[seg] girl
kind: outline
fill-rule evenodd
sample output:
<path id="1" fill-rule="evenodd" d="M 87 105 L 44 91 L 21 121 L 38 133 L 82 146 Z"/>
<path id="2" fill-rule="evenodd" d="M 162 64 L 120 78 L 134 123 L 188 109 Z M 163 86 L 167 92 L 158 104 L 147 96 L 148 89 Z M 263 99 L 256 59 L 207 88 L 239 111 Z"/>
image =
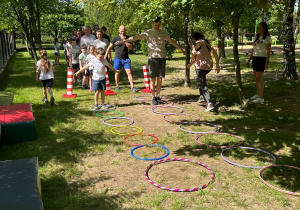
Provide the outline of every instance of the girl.
<path id="1" fill-rule="evenodd" d="M 253 50 L 248 61 L 247 62 L 247 66 L 249 69 L 249 64 L 251 59 L 253 58 L 252 63 L 253 71 L 256 81 L 257 94 L 256 94 L 252 97 L 250 99 L 252 103 L 257 103 L 261 104 L 264 103 L 263 93 L 264 91 L 263 78 L 264 70 L 268 69 L 270 56 L 271 49 L 271 45 L 272 41 L 269 35 L 267 23 L 263 22 L 260 22 L 257 28 L 258 29 L 258 33 L 256 39 L 253 44 Z"/>
<path id="2" fill-rule="evenodd" d="M 60 56 L 59 50 L 60 46 L 59 48 L 58 38 L 55 38 L 54 41 L 54 45 L 55 59 L 55 65 L 59 65 L 59 54 Z"/>
<path id="3" fill-rule="evenodd" d="M 209 93 L 206 81 L 206 75 L 212 70 L 213 66 L 213 61 L 211 55 L 212 52 L 214 56 L 216 63 L 216 68 L 215 73 L 219 73 L 220 70 L 219 65 L 219 60 L 218 56 L 216 52 L 209 42 L 205 39 L 201 33 L 195 32 L 193 35 L 193 40 L 195 43 L 195 45 L 193 49 L 193 56 L 191 62 L 187 65 L 187 69 L 191 67 L 194 62 L 197 76 L 197 82 L 200 94 L 199 103 L 203 103 L 205 98 L 207 105 L 205 111 L 210 111 L 214 108 L 212 103 L 210 100 L 210 93 Z"/>
<path id="4" fill-rule="evenodd" d="M 46 86 L 47 87 L 48 85 L 48 91 L 51 97 L 51 105 L 54 105 L 54 99 L 52 89 L 54 74 L 55 69 L 54 68 L 53 63 L 49 60 L 48 59 L 48 55 L 45 49 L 40 51 L 40 57 L 42 59 L 38 61 L 36 65 L 37 66 L 36 75 L 36 81 L 41 80 L 43 88 L 43 92 L 44 98 L 41 100 L 45 103 L 48 103 Z M 39 70 L 40 72 L 40 76 L 38 79 Z"/>
<path id="5" fill-rule="evenodd" d="M 90 45 L 89 48 L 89 54 L 87 55 L 86 62 L 86 66 L 92 59 L 96 58 L 96 52 L 95 47 L 94 45 Z M 84 72 L 89 74 L 89 84 L 90 88 L 89 91 L 92 92 L 92 83 L 93 69 L 91 68 L 87 69 L 89 70 L 84 70 L 87 72 Z"/>

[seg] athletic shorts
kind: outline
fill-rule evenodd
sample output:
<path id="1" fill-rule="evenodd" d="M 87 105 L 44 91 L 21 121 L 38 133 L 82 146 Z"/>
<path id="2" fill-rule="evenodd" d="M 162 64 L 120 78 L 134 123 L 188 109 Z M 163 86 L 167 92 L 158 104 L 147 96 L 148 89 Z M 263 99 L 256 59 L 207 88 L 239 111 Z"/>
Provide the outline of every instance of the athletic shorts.
<path id="1" fill-rule="evenodd" d="M 56 56 L 61 54 L 59 52 L 55 52 L 55 56 Z"/>
<path id="2" fill-rule="evenodd" d="M 253 57 L 252 62 L 253 71 L 254 70 L 260 72 L 264 72 L 266 61 L 266 57 Z"/>
<path id="3" fill-rule="evenodd" d="M 124 69 L 131 69 L 131 60 L 129 58 L 124 60 L 122 59 L 114 58 L 114 69 L 119 70 L 121 70 L 122 66 Z"/>
<path id="4" fill-rule="evenodd" d="M 86 74 L 85 71 L 85 70 L 81 72 L 81 75 L 84 76 L 89 76 L 90 74 L 89 75 L 89 71 L 88 69 Z"/>
<path id="5" fill-rule="evenodd" d="M 53 84 L 53 78 L 45 80 L 41 80 L 42 84 L 43 87 L 47 87 L 47 86 L 51 88 L 52 88 Z"/>
<path id="6" fill-rule="evenodd" d="M 92 84 L 92 91 L 105 90 L 106 90 L 106 77 L 105 79 L 98 81 L 100 80 L 91 80 L 93 81 Z"/>
<path id="7" fill-rule="evenodd" d="M 93 70 L 88 70 L 89 75 L 93 75 Z"/>
<path id="8" fill-rule="evenodd" d="M 75 69 L 79 69 L 80 68 L 79 63 L 75 64 L 72 64 L 72 67 L 75 71 Z"/>
<path id="9" fill-rule="evenodd" d="M 150 78 L 160 77 L 163 78 L 165 77 L 165 73 L 166 59 L 164 58 L 149 58 L 148 61 L 148 66 L 149 70 Z"/>

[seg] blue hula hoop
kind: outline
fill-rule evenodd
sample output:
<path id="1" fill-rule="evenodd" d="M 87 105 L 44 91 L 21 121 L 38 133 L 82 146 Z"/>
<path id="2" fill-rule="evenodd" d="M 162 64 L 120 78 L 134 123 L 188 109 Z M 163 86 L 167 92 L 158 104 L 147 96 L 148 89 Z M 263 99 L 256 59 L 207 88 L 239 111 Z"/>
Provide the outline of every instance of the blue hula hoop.
<path id="1" fill-rule="evenodd" d="M 165 147 L 161 145 L 155 144 L 149 144 L 149 146 L 156 146 L 161 147 L 167 151 L 167 154 L 161 157 L 152 159 L 146 159 L 135 156 L 133 153 L 134 150 L 139 148 L 142 147 L 147 146 L 145 145 L 141 145 L 136 147 L 131 150 L 131 155 L 136 158 L 142 160 L 150 161 L 163 159 L 164 158 L 168 156 L 170 152 L 169 149 L 168 149 Z"/>

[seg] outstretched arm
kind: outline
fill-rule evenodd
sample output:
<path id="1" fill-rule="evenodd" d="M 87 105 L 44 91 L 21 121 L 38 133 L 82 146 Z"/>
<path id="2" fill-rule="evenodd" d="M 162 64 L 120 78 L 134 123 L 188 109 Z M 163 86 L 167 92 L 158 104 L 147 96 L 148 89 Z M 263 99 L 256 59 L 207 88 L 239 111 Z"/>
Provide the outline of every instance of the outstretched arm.
<path id="1" fill-rule="evenodd" d="M 113 44 L 111 42 L 107 49 L 104 57 L 106 59 L 109 54 L 111 59 L 111 49 L 113 48 Z"/>
<path id="2" fill-rule="evenodd" d="M 74 74 L 76 76 L 81 72 L 89 68 L 89 65 L 86 65 Z"/>
<path id="3" fill-rule="evenodd" d="M 172 39 L 168 37 L 166 40 L 175 47 L 180 50 L 181 50 L 181 51 L 185 56 L 185 52 L 182 47 L 179 46 L 177 42 Z"/>

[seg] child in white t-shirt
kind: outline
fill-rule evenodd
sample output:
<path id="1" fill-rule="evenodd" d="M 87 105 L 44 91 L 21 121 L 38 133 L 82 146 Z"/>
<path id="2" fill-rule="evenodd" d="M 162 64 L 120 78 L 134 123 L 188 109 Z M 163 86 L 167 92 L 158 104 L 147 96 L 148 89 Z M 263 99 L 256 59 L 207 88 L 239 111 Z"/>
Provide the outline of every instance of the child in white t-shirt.
<path id="1" fill-rule="evenodd" d="M 105 50 L 101 48 L 96 49 L 96 58 L 90 61 L 86 66 L 79 70 L 76 74 L 77 75 L 82 71 L 87 70 L 90 66 L 93 70 L 93 78 L 92 76 L 93 81 L 92 90 L 95 91 L 94 100 L 94 110 L 98 110 L 98 103 L 99 93 L 101 93 L 101 109 L 107 109 L 108 107 L 105 103 L 105 97 L 106 83 L 105 70 L 105 66 L 116 72 L 118 71 L 113 68 L 113 67 L 105 58 L 104 60 Z"/>
<path id="2" fill-rule="evenodd" d="M 36 73 L 36 81 L 41 80 L 43 88 L 43 92 L 44 98 L 41 100 L 45 103 L 48 103 L 47 95 L 47 91 L 46 89 L 48 85 L 48 91 L 51 97 L 51 105 L 54 105 L 54 99 L 52 89 L 54 76 L 54 72 L 55 70 L 53 64 L 49 59 L 48 61 L 48 55 L 46 50 L 41 50 L 40 52 L 40 56 L 41 60 L 39 60 L 36 64 L 37 68 Z M 39 73 L 40 71 L 40 75 L 39 77 Z"/>
<path id="3" fill-rule="evenodd" d="M 76 82 L 76 79 L 75 74 L 79 69 L 79 55 L 81 54 L 81 50 L 79 46 L 77 44 L 75 39 L 71 39 L 71 44 L 72 46 L 73 47 L 69 48 L 69 66 L 73 68 L 73 83 L 75 86 Z M 80 76 L 78 76 L 77 79 L 78 83 L 80 83 Z"/>

